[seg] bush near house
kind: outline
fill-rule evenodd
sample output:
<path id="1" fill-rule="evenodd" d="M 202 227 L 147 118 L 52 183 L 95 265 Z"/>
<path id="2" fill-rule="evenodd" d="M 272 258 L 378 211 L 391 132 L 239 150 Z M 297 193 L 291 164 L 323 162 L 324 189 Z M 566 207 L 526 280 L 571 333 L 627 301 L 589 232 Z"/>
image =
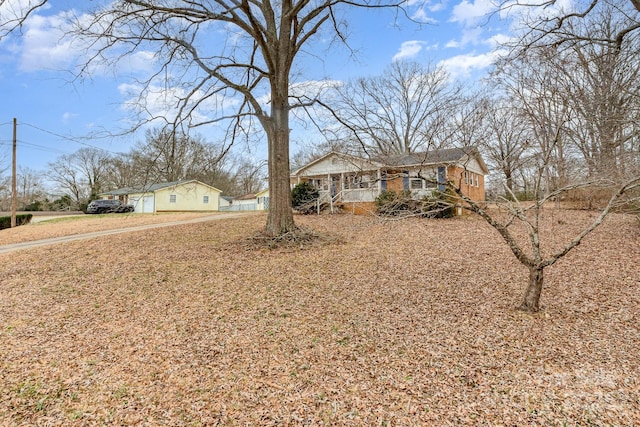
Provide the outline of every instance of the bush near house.
<path id="1" fill-rule="evenodd" d="M 33 215 L 31 214 L 21 214 L 16 216 L 16 226 L 22 225 L 30 223 Z M 4 216 L 0 218 L 0 230 L 8 228 L 11 228 L 11 216 Z"/>
<path id="2" fill-rule="evenodd" d="M 376 198 L 375 203 L 377 209 L 377 213 L 384 216 L 416 216 L 428 218 L 450 218 L 455 216 L 455 210 L 454 195 L 447 192 L 434 191 L 430 196 L 425 196 L 419 199 L 413 198 L 410 191 L 397 192 L 390 190 L 385 190 Z"/>
<path id="3" fill-rule="evenodd" d="M 301 182 L 303 183 L 296 184 L 292 190 L 292 205 L 294 209 L 303 214 L 309 214 L 315 212 L 316 208 L 316 202 L 319 196 L 319 191 L 313 187 L 307 182 Z"/>

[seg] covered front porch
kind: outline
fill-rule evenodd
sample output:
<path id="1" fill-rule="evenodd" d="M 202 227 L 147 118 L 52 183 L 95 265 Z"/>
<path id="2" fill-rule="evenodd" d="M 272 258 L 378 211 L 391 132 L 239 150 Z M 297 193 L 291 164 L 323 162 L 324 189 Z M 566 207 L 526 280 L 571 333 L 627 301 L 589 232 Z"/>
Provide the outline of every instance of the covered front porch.
<path id="1" fill-rule="evenodd" d="M 373 203 L 383 189 L 383 183 L 381 171 L 372 171 L 367 173 L 357 172 L 351 172 L 329 173 L 321 175 L 298 177 L 292 185 L 303 182 L 307 182 L 319 192 L 319 203 L 329 205 L 333 212 L 334 206 L 349 203 Z"/>

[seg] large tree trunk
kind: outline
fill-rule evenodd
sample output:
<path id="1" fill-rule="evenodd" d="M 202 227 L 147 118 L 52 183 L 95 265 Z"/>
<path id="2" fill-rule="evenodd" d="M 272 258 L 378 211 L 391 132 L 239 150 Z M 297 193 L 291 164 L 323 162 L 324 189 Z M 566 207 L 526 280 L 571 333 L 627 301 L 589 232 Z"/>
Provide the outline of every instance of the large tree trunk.
<path id="1" fill-rule="evenodd" d="M 294 230 L 297 228 L 294 222 L 292 209 L 290 183 L 289 154 L 289 129 L 288 104 L 282 100 L 273 98 L 272 103 L 272 127 L 268 135 L 268 147 L 269 193 L 269 210 L 266 227 L 266 232 L 272 236 L 278 236 Z"/>
<path id="2" fill-rule="evenodd" d="M 529 283 L 522 303 L 519 308 L 522 310 L 530 312 L 535 312 L 539 311 L 539 302 L 543 284 L 543 274 L 544 268 L 530 265 L 529 270 Z"/>

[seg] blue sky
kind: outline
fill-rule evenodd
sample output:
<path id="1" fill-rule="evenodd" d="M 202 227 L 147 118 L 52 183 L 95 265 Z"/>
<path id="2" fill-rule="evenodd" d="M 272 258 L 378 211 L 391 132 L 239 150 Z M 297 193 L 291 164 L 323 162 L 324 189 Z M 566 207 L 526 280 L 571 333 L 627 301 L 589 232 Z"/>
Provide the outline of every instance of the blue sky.
<path id="1" fill-rule="evenodd" d="M 0 105 L 0 171 L 9 167 L 13 117 L 18 119 L 18 165 L 40 171 L 46 170 L 49 163 L 65 153 L 71 153 L 84 146 L 95 146 L 114 153 L 129 151 L 134 142 L 144 139 L 141 134 L 117 138 L 86 138 L 104 130 L 115 132 L 125 128 L 130 111 L 123 107 L 128 98 L 125 90 L 135 77 L 152 69 L 153 63 L 142 51 L 115 69 L 95 71 L 90 78 L 74 79 L 73 66 L 83 59 L 76 48 L 61 38 L 65 14 L 71 11 L 81 16 L 84 7 L 96 2 L 55 0 L 29 18 L 20 32 L 16 32 L 0 41 L 0 91 L 2 98 Z M 387 11 L 353 10 L 346 12 L 349 24 L 349 45 L 358 53 L 354 59 L 344 47 L 318 44 L 317 60 L 301 62 L 298 81 L 320 79 L 344 80 L 364 76 L 379 75 L 393 60 L 406 59 L 426 63 L 441 63 L 454 77 L 464 80 L 474 79 L 486 72 L 495 57 L 496 42 L 509 38 L 508 24 L 497 19 L 487 20 L 487 14 L 493 10 L 490 0 L 429 0 L 421 4 L 414 3 L 411 9 L 415 16 L 430 24 L 419 26 L 404 20 L 399 21 L 400 27 L 394 25 L 394 15 Z M 292 153 L 296 151 L 296 142 L 306 139 L 304 135 L 293 132 L 292 137 Z M 260 157 L 262 150 L 258 147 L 254 155 Z M 11 0 L 15 3 L 29 0 Z"/>

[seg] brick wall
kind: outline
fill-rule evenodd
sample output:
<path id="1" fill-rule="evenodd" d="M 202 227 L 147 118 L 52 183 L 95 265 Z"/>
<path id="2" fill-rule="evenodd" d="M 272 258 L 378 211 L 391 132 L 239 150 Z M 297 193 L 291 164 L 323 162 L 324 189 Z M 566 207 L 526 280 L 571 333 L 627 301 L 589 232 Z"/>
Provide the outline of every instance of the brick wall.
<path id="1" fill-rule="evenodd" d="M 475 201 L 485 201 L 485 195 L 484 176 L 470 171 L 465 171 L 463 168 L 455 166 L 449 166 L 447 172 L 448 176 L 448 180 L 453 181 L 454 185 L 459 187 L 465 195 Z"/>
<path id="2" fill-rule="evenodd" d="M 398 193 L 402 192 L 404 190 L 403 177 L 403 172 L 399 171 L 388 171 L 387 174 L 388 178 L 386 181 L 386 189 Z"/>

